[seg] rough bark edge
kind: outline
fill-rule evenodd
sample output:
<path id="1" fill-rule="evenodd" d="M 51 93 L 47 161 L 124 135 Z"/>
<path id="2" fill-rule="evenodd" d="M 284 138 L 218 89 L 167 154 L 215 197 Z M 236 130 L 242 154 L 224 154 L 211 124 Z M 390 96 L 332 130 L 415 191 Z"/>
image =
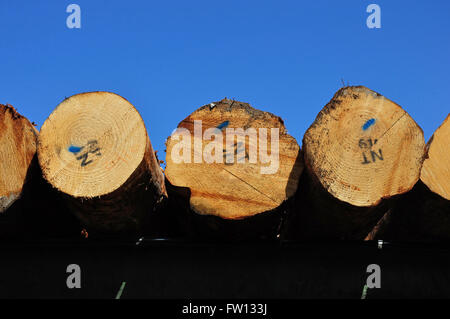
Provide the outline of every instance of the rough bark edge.
<path id="1" fill-rule="evenodd" d="M 341 88 L 336 92 L 332 98 L 322 109 L 318 114 L 312 124 L 308 127 L 302 140 L 302 144 L 304 156 L 305 169 L 310 171 L 314 175 L 316 180 L 320 183 L 325 190 L 326 188 L 312 169 L 310 165 L 307 160 L 307 148 L 305 142 L 305 138 L 306 134 L 311 128 L 315 128 L 322 121 L 322 117 L 330 113 L 330 109 L 334 109 L 342 102 L 337 100 L 341 96 L 345 95 L 345 90 L 352 88 L 361 89 L 365 89 L 373 93 L 378 97 L 382 97 L 388 100 L 395 105 L 404 111 L 405 114 L 409 116 L 416 126 L 420 131 L 423 137 L 423 130 L 411 116 L 398 104 L 379 93 L 368 88 L 360 85 L 361 86 L 346 86 Z M 420 169 L 414 183 L 411 184 L 410 187 L 402 189 L 402 191 L 392 196 L 393 197 L 400 195 L 405 194 L 412 190 L 414 186 L 420 179 Z M 370 206 L 357 206 L 360 207 L 364 207 L 368 208 L 380 205 L 384 200 L 383 196 L 376 202 Z M 421 160 L 421 165 L 422 165 L 427 156 L 427 149 L 425 144 L 425 148 Z M 340 202 L 344 201 L 338 200 Z M 352 204 L 346 203 L 350 205 Z"/>

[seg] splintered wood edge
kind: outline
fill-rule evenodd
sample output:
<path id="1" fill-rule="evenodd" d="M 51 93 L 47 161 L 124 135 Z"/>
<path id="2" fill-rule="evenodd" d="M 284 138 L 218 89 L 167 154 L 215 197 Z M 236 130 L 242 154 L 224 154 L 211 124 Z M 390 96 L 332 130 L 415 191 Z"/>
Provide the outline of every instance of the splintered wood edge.
<path id="1" fill-rule="evenodd" d="M 42 125 L 38 146 L 38 159 L 45 178 L 51 185 L 61 191 L 74 197 L 89 198 L 95 197 L 110 193 L 120 188 L 136 169 L 144 159 L 144 154 L 150 143 L 144 123 L 140 115 L 131 103 L 117 94 L 108 92 L 88 92 L 74 95 L 62 101 Z"/>
<path id="2" fill-rule="evenodd" d="M 29 120 L 20 114 L 10 105 L 4 105 L 0 104 L 0 197 L 0 213 L 5 211 L 20 197 L 30 164 L 36 151 L 37 139 L 37 130 Z"/>
<path id="3" fill-rule="evenodd" d="M 450 146 L 450 113 L 435 132 L 427 144 L 428 152 L 428 156 L 425 160 L 422 167 L 420 179 L 431 191 L 450 201 L 450 156 L 449 152 Z"/>
<path id="4" fill-rule="evenodd" d="M 197 213 L 203 215 L 214 215 L 226 219 L 240 219 L 248 217 L 277 208 L 285 200 L 293 195 L 297 189 L 298 181 L 303 169 L 302 161 L 298 160 L 300 149 L 295 139 L 287 133 L 282 119 L 275 115 L 255 109 L 247 103 L 225 99 L 221 101 L 208 104 L 201 107 L 179 123 L 178 128 L 188 128 L 191 134 L 192 143 L 194 143 L 193 130 L 194 120 L 203 119 L 202 134 L 206 128 L 219 128 L 224 132 L 223 140 L 225 140 L 225 127 L 246 129 L 250 127 L 254 128 L 273 127 L 279 129 L 280 169 L 276 174 L 261 175 L 259 169 L 262 163 L 251 164 L 246 160 L 245 164 L 235 163 L 228 165 L 221 163 L 174 163 L 171 158 L 171 152 L 175 142 L 170 136 L 166 142 L 166 165 L 165 174 L 167 179 L 172 185 L 189 188 L 191 193 L 190 200 L 191 208 Z M 191 160 L 194 152 L 191 148 Z"/>
<path id="5" fill-rule="evenodd" d="M 355 206 L 367 207 L 376 205 L 383 199 L 409 191 L 418 180 L 425 152 L 425 144 L 422 130 L 412 118 L 398 105 L 380 94 L 362 86 L 341 88 L 324 108 L 320 111 L 315 120 L 306 132 L 303 141 L 303 148 L 305 163 L 308 168 L 330 194 L 340 200 Z"/>

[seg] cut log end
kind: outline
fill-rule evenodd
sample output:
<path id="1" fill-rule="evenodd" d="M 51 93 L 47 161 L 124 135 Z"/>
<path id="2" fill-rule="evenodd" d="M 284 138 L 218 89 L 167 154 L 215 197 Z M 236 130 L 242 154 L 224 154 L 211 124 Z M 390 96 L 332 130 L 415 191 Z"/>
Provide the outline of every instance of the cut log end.
<path id="1" fill-rule="evenodd" d="M 299 146 L 293 137 L 287 134 L 283 121 L 275 115 L 252 108 L 249 104 L 228 99 L 206 105 L 198 109 L 179 124 L 178 128 L 166 142 L 167 149 L 165 174 L 169 182 L 175 186 L 189 188 L 190 207 L 196 214 L 217 216 L 226 219 L 242 219 L 277 208 L 284 201 L 295 193 L 303 165 L 299 158 Z"/>
<path id="2" fill-rule="evenodd" d="M 42 126 L 38 146 L 38 159 L 45 179 L 61 193 L 69 208 L 89 230 L 93 230 L 103 233 L 139 233 L 148 215 L 166 194 L 163 175 L 147 133 L 143 120 L 133 105 L 119 95 L 107 92 L 89 92 L 75 95 L 63 101 L 53 112 Z"/>
<path id="3" fill-rule="evenodd" d="M 37 142 L 37 132 L 33 125 L 24 117 L 19 114 L 11 105 L 0 105 L 0 198 L 0 213 L 5 211 L 21 196 L 22 190 L 32 158 L 35 155 Z"/>
<path id="4" fill-rule="evenodd" d="M 377 205 L 382 199 L 406 192 L 412 188 L 419 178 L 420 170 L 424 157 L 425 145 L 422 130 L 408 114 L 399 106 L 381 95 L 362 86 L 341 88 L 333 98 L 322 110 L 304 136 L 303 144 L 305 156 L 305 162 L 312 175 L 316 177 L 324 188 L 337 199 L 355 206 L 368 207 Z"/>
<path id="5" fill-rule="evenodd" d="M 107 92 L 92 92 L 75 95 L 63 101 L 44 123 L 41 129 L 41 135 L 38 150 L 39 161 L 45 178 L 57 189 L 74 197 L 90 198 L 108 194 L 119 188 L 136 169 L 143 160 L 148 138 L 143 120 L 133 106 L 125 99 L 115 94 Z"/>
<path id="6" fill-rule="evenodd" d="M 430 190 L 447 200 L 450 200 L 450 157 L 448 153 L 450 142 L 450 113 L 440 127 L 435 132 L 427 145 L 428 149 L 428 155 L 423 164 L 420 179 Z"/>

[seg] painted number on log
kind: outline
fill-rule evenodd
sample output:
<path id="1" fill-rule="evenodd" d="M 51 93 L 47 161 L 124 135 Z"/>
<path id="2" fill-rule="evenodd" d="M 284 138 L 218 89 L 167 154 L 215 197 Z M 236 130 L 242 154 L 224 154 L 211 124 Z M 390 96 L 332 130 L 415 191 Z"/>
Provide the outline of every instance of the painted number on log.
<path id="1" fill-rule="evenodd" d="M 225 165 L 231 165 L 235 163 L 227 163 L 226 159 L 227 157 L 232 158 L 234 159 L 234 155 L 236 155 L 236 157 L 240 155 L 242 155 L 242 157 L 236 159 L 237 162 L 240 163 L 244 161 L 246 160 L 244 159 L 249 159 L 249 156 L 244 144 L 245 143 L 240 142 L 233 144 L 233 150 L 230 154 L 225 148 L 223 151 L 223 156 Z"/>
<path id="2" fill-rule="evenodd" d="M 100 148 L 98 144 L 97 140 L 92 140 L 88 141 L 87 145 L 80 147 L 75 147 L 73 146 L 69 147 L 69 151 L 73 152 L 76 157 L 77 160 L 81 161 L 81 165 L 82 167 L 87 165 L 93 162 L 93 160 L 92 155 L 101 156 Z M 88 154 L 92 154 L 91 156 Z"/>
<path id="3" fill-rule="evenodd" d="M 376 144 L 378 140 L 376 139 L 372 140 L 371 138 L 368 139 L 360 139 L 358 144 L 361 149 L 363 149 L 362 155 L 363 159 L 362 164 L 368 164 L 374 162 L 378 159 L 379 160 L 384 160 L 382 152 L 382 150 L 378 148 L 378 152 L 372 150 L 372 147 Z M 369 160 L 371 159 L 372 161 Z"/>

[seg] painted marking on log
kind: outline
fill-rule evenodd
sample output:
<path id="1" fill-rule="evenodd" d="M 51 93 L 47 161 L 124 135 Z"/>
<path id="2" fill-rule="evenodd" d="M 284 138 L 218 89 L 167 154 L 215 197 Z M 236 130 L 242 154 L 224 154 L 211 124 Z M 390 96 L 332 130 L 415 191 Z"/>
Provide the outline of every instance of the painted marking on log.
<path id="1" fill-rule="evenodd" d="M 375 145 L 377 143 L 378 139 L 371 140 L 373 139 L 371 138 L 370 138 L 366 140 L 362 138 L 362 139 L 359 140 L 358 144 L 361 149 L 368 149 Z"/>
<path id="2" fill-rule="evenodd" d="M 363 153 L 362 151 L 363 158 L 363 162 L 360 163 L 364 164 L 368 164 L 376 161 L 377 157 L 380 160 L 384 160 L 383 156 L 382 151 L 380 148 L 378 151 L 379 152 L 378 155 L 375 151 L 371 150 L 370 149 L 370 153 L 372 160 L 372 162 L 370 162 L 367 158 L 364 151 Z"/>
<path id="3" fill-rule="evenodd" d="M 371 150 L 372 161 L 375 162 L 376 158 L 378 158 L 380 160 L 384 160 L 382 153 L 382 151 L 383 150 L 379 149 L 379 154 L 378 154 L 375 152 Z"/>
<path id="4" fill-rule="evenodd" d="M 121 286 L 117 294 L 115 299 L 120 299 L 121 296 L 125 287 L 126 283 L 127 282 L 122 282 Z"/>
<path id="5" fill-rule="evenodd" d="M 217 128 L 221 130 L 224 128 L 225 128 L 229 125 L 229 121 L 224 121 L 224 122 L 218 125 Z"/>
<path id="6" fill-rule="evenodd" d="M 371 140 L 373 139 L 371 138 L 367 138 L 369 139 L 360 139 L 358 143 L 359 147 L 365 151 L 362 152 L 363 160 L 360 164 L 368 164 L 376 161 L 376 159 L 383 160 L 384 160 L 383 156 L 382 151 L 381 149 L 378 150 L 378 154 L 374 151 L 372 149 L 373 146 L 377 143 L 378 139 Z M 366 158 L 365 150 L 369 150 L 372 160 L 372 162 L 368 160 L 367 156 Z"/>
<path id="7" fill-rule="evenodd" d="M 83 148 L 84 147 L 80 147 L 72 145 L 68 148 L 69 152 L 76 153 L 80 152 Z"/>
<path id="8" fill-rule="evenodd" d="M 234 155 L 236 155 L 236 161 L 237 163 L 241 163 L 243 161 L 245 162 L 246 159 L 249 159 L 249 155 L 246 149 L 245 148 L 245 144 L 241 143 L 243 142 L 238 142 L 233 145 L 233 151 L 231 152 L 227 152 L 227 149 L 223 149 L 223 160 L 226 166 L 227 165 L 232 165 L 236 162 L 228 163 L 226 162 L 226 158 L 231 156 L 234 160 Z M 237 159 L 238 154 L 242 154 L 243 153 L 245 154 L 241 157 Z"/>
<path id="9" fill-rule="evenodd" d="M 367 121 L 365 123 L 362 127 L 362 129 L 365 131 L 366 130 L 375 123 L 376 120 L 373 118 L 372 118 Z"/>
<path id="10" fill-rule="evenodd" d="M 93 154 L 97 156 L 101 156 L 100 147 L 98 147 L 98 143 L 97 140 L 89 140 L 87 144 L 87 150 L 82 154 L 78 156 L 75 154 L 78 154 L 81 150 L 85 148 L 84 146 L 82 147 L 69 146 L 69 151 L 71 151 L 75 155 L 77 160 L 81 160 L 81 164 L 80 164 L 82 167 L 87 165 L 93 162 L 93 160 L 88 160 L 89 154 Z"/>
<path id="11" fill-rule="evenodd" d="M 366 156 L 364 152 L 362 153 L 364 160 L 364 161 L 360 163 L 364 164 L 368 164 L 372 162 L 368 161 Z"/>

